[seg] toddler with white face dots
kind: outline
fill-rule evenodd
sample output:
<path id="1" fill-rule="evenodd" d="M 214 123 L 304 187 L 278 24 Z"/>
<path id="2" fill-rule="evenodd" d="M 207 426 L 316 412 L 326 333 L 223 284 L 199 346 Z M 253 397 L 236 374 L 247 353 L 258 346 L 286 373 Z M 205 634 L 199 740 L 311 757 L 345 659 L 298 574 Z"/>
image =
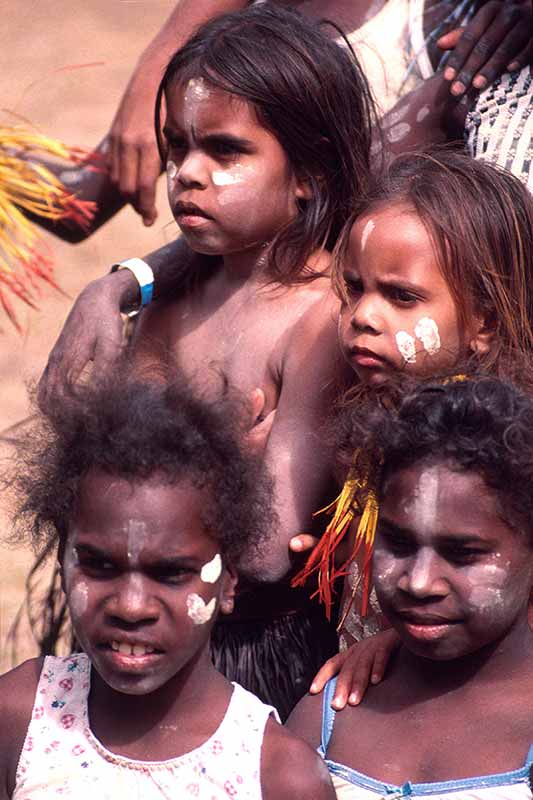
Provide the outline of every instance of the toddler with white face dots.
<path id="1" fill-rule="evenodd" d="M 277 711 L 216 671 L 209 656 L 210 633 L 218 615 L 232 612 L 239 561 L 246 549 L 260 546 L 264 529 L 271 521 L 271 482 L 258 461 L 243 455 L 240 448 L 242 408 L 222 399 L 212 405 L 195 397 L 184 385 L 145 384 L 120 371 L 92 386 L 70 392 L 63 403 L 44 410 L 34 437 L 24 450 L 28 469 L 16 475 L 22 510 L 20 534 L 29 531 L 37 548 L 57 548 L 70 616 L 80 651 L 66 658 L 51 656 L 29 661 L 0 679 L 0 701 L 3 723 L 0 735 L 0 784 L 5 798 L 99 797 L 194 798 L 221 800 L 229 796 L 251 800 L 303 797 L 333 800 L 334 794 L 324 765 L 312 749 L 279 726 Z"/>

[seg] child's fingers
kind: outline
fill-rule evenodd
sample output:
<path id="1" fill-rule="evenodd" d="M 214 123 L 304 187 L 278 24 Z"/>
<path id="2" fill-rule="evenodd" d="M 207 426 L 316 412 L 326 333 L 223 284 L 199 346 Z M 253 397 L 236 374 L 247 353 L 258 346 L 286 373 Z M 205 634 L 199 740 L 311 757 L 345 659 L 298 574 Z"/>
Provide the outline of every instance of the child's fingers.
<path id="1" fill-rule="evenodd" d="M 327 682 L 338 674 L 348 655 L 348 651 L 339 653 L 327 660 L 315 676 L 309 690 L 311 694 L 316 694 L 322 691 Z"/>
<path id="2" fill-rule="evenodd" d="M 260 388 L 256 388 L 250 392 L 249 400 L 250 404 L 251 419 L 250 422 L 250 430 L 257 424 L 258 420 L 261 416 L 265 406 L 265 392 Z"/>
<path id="3" fill-rule="evenodd" d="M 294 552 L 299 553 L 312 550 L 318 543 L 319 539 L 309 534 L 300 534 L 291 538 L 289 544 L 289 549 Z"/>

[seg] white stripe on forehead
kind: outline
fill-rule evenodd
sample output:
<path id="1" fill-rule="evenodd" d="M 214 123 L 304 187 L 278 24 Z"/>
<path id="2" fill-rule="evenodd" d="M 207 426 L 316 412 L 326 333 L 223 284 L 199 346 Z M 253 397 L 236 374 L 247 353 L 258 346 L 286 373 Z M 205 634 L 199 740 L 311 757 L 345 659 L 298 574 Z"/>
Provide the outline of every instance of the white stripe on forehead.
<path id="1" fill-rule="evenodd" d="M 211 94 L 205 80 L 201 78 L 194 78 L 189 80 L 185 88 L 184 95 L 184 122 L 186 129 L 194 128 L 199 109 L 202 103 L 209 99 Z"/>
<path id="2" fill-rule="evenodd" d="M 127 536 L 127 552 L 128 562 L 131 567 L 137 568 L 139 564 L 139 556 L 145 545 L 148 533 L 146 524 L 143 520 L 131 519 L 126 522 L 125 529 Z"/>

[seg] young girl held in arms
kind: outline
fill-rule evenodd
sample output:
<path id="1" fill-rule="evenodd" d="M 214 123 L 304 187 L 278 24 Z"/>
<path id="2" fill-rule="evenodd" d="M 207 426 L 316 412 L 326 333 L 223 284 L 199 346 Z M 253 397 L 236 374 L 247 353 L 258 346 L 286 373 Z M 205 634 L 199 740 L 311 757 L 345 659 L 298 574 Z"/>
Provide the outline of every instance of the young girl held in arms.
<path id="1" fill-rule="evenodd" d="M 402 641 L 383 682 L 369 688 L 361 705 L 336 714 L 331 707 L 335 682 L 328 683 L 323 697 L 305 697 L 290 717 L 289 727 L 320 748 L 332 775 L 339 800 L 399 797 L 467 798 L 516 800 L 532 797 L 530 778 L 533 761 L 533 711 L 528 701 L 533 690 L 533 635 L 528 624 L 528 602 L 533 583 L 533 403 L 530 397 L 496 378 L 455 378 L 409 388 L 380 406 L 370 397 L 353 422 L 354 442 L 375 464 L 358 499 L 364 506 L 369 492 L 374 492 L 381 508 L 373 559 L 374 583 L 380 606 Z"/>
<path id="2" fill-rule="evenodd" d="M 275 720 L 276 712 L 239 686 L 230 684 L 212 665 L 209 653 L 210 632 L 218 614 L 232 611 L 238 565 L 244 551 L 258 545 L 271 516 L 270 485 L 257 462 L 243 456 L 237 444 L 242 407 L 232 408 L 227 400 L 211 406 L 176 386 L 137 383 L 120 372 L 97 386 L 81 388 L 64 403 L 50 406 L 23 454 L 15 482 L 21 495 L 19 534 L 27 531 L 38 548 L 57 543 L 63 584 L 76 637 L 82 651 L 65 658 L 32 659 L 0 678 L 0 798 L 101 797 L 186 798 L 318 798 L 331 800 L 334 796 L 325 768 L 311 748 L 288 733 Z"/>

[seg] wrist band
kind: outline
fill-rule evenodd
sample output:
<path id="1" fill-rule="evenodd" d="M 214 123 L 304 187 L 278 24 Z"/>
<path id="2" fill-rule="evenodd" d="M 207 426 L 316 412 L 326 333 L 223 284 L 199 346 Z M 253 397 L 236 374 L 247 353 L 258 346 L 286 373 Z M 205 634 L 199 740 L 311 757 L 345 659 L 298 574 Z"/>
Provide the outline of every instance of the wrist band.
<path id="1" fill-rule="evenodd" d="M 120 262 L 111 266 L 111 273 L 121 269 L 129 269 L 133 274 L 139 285 L 141 296 L 140 308 L 147 305 L 152 301 L 154 281 L 154 277 L 152 269 L 146 262 L 139 258 L 135 257 Z"/>

